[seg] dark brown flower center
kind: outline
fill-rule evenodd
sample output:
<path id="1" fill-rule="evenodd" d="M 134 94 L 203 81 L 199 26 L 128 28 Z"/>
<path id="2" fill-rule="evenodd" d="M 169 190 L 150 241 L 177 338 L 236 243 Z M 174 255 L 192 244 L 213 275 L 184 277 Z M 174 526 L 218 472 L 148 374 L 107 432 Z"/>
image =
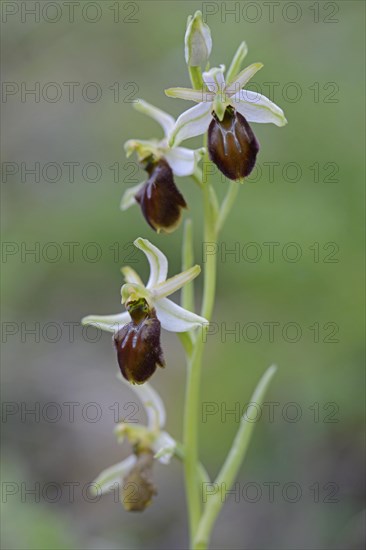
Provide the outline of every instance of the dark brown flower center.
<path id="1" fill-rule="evenodd" d="M 135 196 L 136 201 L 140 204 L 141 209 L 146 220 L 153 229 L 158 232 L 163 231 L 168 233 L 173 231 L 178 227 L 181 217 L 181 209 L 188 206 L 175 184 L 172 170 L 168 163 L 162 158 L 157 161 L 149 160 L 145 167 L 149 175 L 148 179 L 143 187 Z"/>
<path id="2" fill-rule="evenodd" d="M 230 179 L 235 180 L 243 178 L 250 174 L 255 165 L 257 155 L 259 148 L 259 144 L 254 135 L 246 119 L 239 113 L 229 106 L 226 110 L 222 121 L 219 121 L 214 112 L 213 119 L 210 124 L 208 132 L 208 147 L 210 158 L 224 175 Z"/>

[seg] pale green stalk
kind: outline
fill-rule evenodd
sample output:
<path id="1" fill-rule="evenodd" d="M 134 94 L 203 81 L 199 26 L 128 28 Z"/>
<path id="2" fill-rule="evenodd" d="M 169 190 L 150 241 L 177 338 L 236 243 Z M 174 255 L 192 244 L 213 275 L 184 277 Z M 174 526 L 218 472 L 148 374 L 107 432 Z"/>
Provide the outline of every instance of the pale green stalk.
<path id="1" fill-rule="evenodd" d="M 207 328 L 203 328 L 198 333 L 194 342 L 194 349 L 188 360 L 188 372 L 184 418 L 185 473 L 187 499 L 188 503 L 191 539 L 193 541 L 201 514 L 201 502 L 200 487 L 197 477 L 198 449 L 198 425 L 201 369 L 204 339 L 203 332 Z M 204 266 L 204 282 L 203 301 L 201 315 L 210 321 L 214 303 L 216 279 L 216 255 L 209 255 Z M 215 224 L 216 220 L 211 204 L 209 182 L 202 183 L 204 207 L 204 242 L 214 242 L 216 238 Z M 208 162 L 207 153 L 204 161 Z"/>

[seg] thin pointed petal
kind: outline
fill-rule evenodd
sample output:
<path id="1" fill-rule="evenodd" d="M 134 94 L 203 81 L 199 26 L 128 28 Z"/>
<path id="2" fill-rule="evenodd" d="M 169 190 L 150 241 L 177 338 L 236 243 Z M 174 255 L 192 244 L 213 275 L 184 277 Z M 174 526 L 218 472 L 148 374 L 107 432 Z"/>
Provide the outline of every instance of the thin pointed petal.
<path id="1" fill-rule="evenodd" d="M 155 302 L 156 314 L 161 323 L 161 325 L 165 330 L 173 332 L 186 332 L 197 327 L 208 324 L 207 320 L 179 306 L 167 298 L 163 298 Z"/>
<path id="2" fill-rule="evenodd" d="M 161 282 L 166 280 L 168 269 L 168 261 L 166 257 L 158 248 L 153 245 L 146 239 L 138 238 L 134 241 L 134 245 L 142 251 L 146 256 L 148 260 L 150 267 L 150 275 L 149 280 L 146 286 L 149 289 Z"/>
<path id="3" fill-rule="evenodd" d="M 235 77 L 239 72 L 243 61 L 247 54 L 248 50 L 246 43 L 242 42 L 234 55 L 233 59 L 229 68 L 227 72 L 226 80 L 229 85 Z"/>
<path id="4" fill-rule="evenodd" d="M 162 431 L 154 442 L 152 448 L 155 453 L 154 458 L 158 460 L 163 464 L 168 464 L 171 458 L 174 454 L 177 445 L 175 440 L 166 432 Z"/>
<path id="5" fill-rule="evenodd" d="M 123 479 L 132 469 L 136 462 L 136 455 L 131 455 L 119 463 L 118 463 L 102 471 L 99 475 L 94 482 L 97 486 L 93 489 L 98 495 L 101 490 L 102 495 L 116 488 L 116 484 L 122 484 Z"/>
<path id="6" fill-rule="evenodd" d="M 182 141 L 189 138 L 197 136 L 206 132 L 212 118 L 211 112 L 212 108 L 212 102 L 203 102 L 182 113 L 178 118 L 170 136 L 169 143 L 171 147 L 178 145 Z"/>
<path id="7" fill-rule="evenodd" d="M 143 283 L 141 279 L 134 269 L 128 266 L 126 266 L 120 269 L 127 283 L 131 283 L 143 286 Z"/>
<path id="8" fill-rule="evenodd" d="M 287 122 L 282 109 L 275 104 L 266 97 L 253 91 L 246 90 L 242 90 L 231 97 L 231 103 L 238 112 L 243 115 L 248 122 L 267 123 L 273 123 L 279 126 L 284 126 Z"/>
<path id="9" fill-rule="evenodd" d="M 223 91 L 225 87 L 225 81 L 224 74 L 225 66 L 221 65 L 219 68 L 215 67 L 206 72 L 203 72 L 202 76 L 205 83 L 209 91 L 215 94 L 215 95 Z"/>
<path id="10" fill-rule="evenodd" d="M 117 332 L 124 326 L 131 321 L 130 316 L 128 312 L 119 313 L 119 314 L 103 316 L 97 315 L 91 315 L 87 316 L 82 319 L 82 325 L 86 325 L 93 326 L 101 330 L 107 331 L 113 333 Z"/>
<path id="11" fill-rule="evenodd" d="M 182 99 L 192 101 L 198 102 L 199 103 L 203 101 L 206 95 L 210 98 L 206 100 L 213 100 L 213 94 L 205 93 L 201 91 L 188 88 L 177 87 L 175 88 L 170 88 L 165 90 L 165 94 L 169 97 Z"/>
<path id="12" fill-rule="evenodd" d="M 196 151 L 181 147 L 174 147 L 174 148 L 166 150 L 165 154 L 165 158 L 172 169 L 174 174 L 178 176 L 187 176 L 193 174 L 195 169 L 195 152 Z"/>
<path id="13" fill-rule="evenodd" d="M 175 122 L 173 117 L 167 113 L 143 100 L 139 99 L 133 104 L 136 110 L 151 117 L 157 122 L 158 122 L 163 129 L 166 137 L 173 127 Z"/>
<path id="14" fill-rule="evenodd" d="M 239 73 L 231 84 L 226 87 L 226 93 L 229 98 L 239 92 L 245 85 L 254 75 L 258 71 L 263 67 L 263 63 L 254 63 Z"/>
<path id="15" fill-rule="evenodd" d="M 124 211 L 126 210 L 137 203 L 135 196 L 138 192 L 144 186 L 145 182 L 141 182 L 141 183 L 126 190 L 122 197 L 120 205 L 121 210 Z"/>
<path id="16" fill-rule="evenodd" d="M 180 273 L 175 276 L 170 278 L 156 286 L 155 286 L 153 291 L 154 299 L 160 299 L 165 297 L 169 295 L 182 288 L 182 287 L 190 282 L 200 274 L 201 270 L 200 265 L 196 265 Z"/>

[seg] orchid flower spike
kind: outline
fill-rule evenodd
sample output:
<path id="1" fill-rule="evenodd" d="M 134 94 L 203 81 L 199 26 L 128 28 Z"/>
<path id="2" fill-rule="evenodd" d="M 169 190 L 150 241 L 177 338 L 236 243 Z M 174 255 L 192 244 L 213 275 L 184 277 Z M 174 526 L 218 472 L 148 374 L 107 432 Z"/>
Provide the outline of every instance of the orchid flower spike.
<path id="1" fill-rule="evenodd" d="M 160 345 L 160 328 L 173 332 L 186 332 L 209 323 L 206 319 L 181 307 L 170 300 L 168 296 L 192 281 L 200 272 L 200 267 L 196 265 L 167 280 L 168 264 L 166 256 L 146 239 L 139 238 L 134 241 L 135 246 L 145 254 L 150 265 L 150 276 L 148 282 L 145 286 L 136 272 L 130 267 L 123 268 L 122 272 L 126 281 L 121 290 L 122 302 L 126 307 L 127 311 L 113 315 L 102 316 L 92 315 L 85 317 L 82 321 L 82 325 L 90 325 L 114 333 L 114 341 L 117 352 L 118 362 L 123 376 L 132 383 L 143 384 L 155 371 L 157 366 L 164 367 L 164 361 L 163 355 Z"/>
<path id="2" fill-rule="evenodd" d="M 104 494 L 118 488 L 121 501 L 127 511 L 143 511 L 151 502 L 152 498 L 156 493 L 156 489 L 151 480 L 153 462 L 157 460 L 163 464 L 168 464 L 176 449 L 176 442 L 164 429 L 166 418 L 166 414 L 163 402 L 158 393 L 147 383 L 143 386 L 130 386 L 122 376 L 118 375 L 119 379 L 131 387 L 143 405 L 147 416 L 147 425 L 119 422 L 115 429 L 119 443 L 127 439 L 132 446 L 133 452 L 121 462 L 102 471 L 95 481 L 94 492 Z M 137 490 L 131 492 L 131 482 Z"/>
<path id="3" fill-rule="evenodd" d="M 249 175 L 255 164 L 259 145 L 250 127 L 248 122 L 267 123 L 273 123 L 278 126 L 284 126 L 287 122 L 282 110 L 266 97 L 256 92 L 242 89 L 263 65 L 259 63 L 255 63 L 239 72 L 241 63 L 247 50 L 243 42 L 236 53 L 225 80 L 224 75 L 225 68 L 223 65 L 203 73 L 204 89 L 198 90 L 183 88 L 172 88 L 165 90 L 166 96 L 193 101 L 199 103 L 181 114 L 170 132 L 169 141 L 170 146 L 175 147 L 184 140 L 205 133 L 208 129 L 208 148 L 211 159 L 228 178 L 235 180 Z"/>
<path id="4" fill-rule="evenodd" d="M 181 147 L 169 147 L 168 142 L 168 135 L 173 129 L 175 122 L 172 116 L 140 99 L 133 104 L 135 109 L 149 116 L 161 125 L 164 131 L 164 137 L 160 140 L 128 140 L 125 144 L 125 150 L 128 158 L 135 151 L 139 161 L 147 172 L 148 180 L 126 190 L 122 198 L 121 209 L 125 210 L 134 204 L 138 203 L 147 222 L 156 231 L 172 232 L 178 227 L 181 217 L 181 210 L 187 207 L 185 200 L 175 184 L 173 176 L 186 176 L 191 175 L 195 172 L 197 165 L 203 154 L 204 149 L 192 150 Z"/>

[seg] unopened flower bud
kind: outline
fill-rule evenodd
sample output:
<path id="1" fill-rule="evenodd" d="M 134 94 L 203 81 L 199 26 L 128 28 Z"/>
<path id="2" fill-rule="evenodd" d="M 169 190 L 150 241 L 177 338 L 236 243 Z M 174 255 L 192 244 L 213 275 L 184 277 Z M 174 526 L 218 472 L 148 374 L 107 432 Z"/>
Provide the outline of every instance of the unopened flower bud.
<path id="1" fill-rule="evenodd" d="M 188 66 L 197 66 L 206 65 L 212 49 L 212 42 L 210 30 L 207 24 L 204 23 L 202 19 L 202 13 L 197 10 L 193 17 L 189 16 L 187 23 L 187 27 L 185 37 L 185 59 Z"/>
<path id="2" fill-rule="evenodd" d="M 186 202 L 176 186 L 174 181 L 172 169 L 164 159 L 156 161 L 150 161 L 145 168 L 149 175 L 149 178 L 145 184 L 135 196 L 136 201 L 140 204 L 141 209 L 146 220 L 153 229 L 158 232 L 163 231 L 169 233 L 173 231 L 178 227 L 181 217 L 181 209 L 187 207 Z"/>
<path id="3" fill-rule="evenodd" d="M 160 337 L 161 327 L 160 322 L 157 318 L 154 308 L 150 308 L 144 298 L 127 303 L 126 307 L 130 314 L 132 321 L 126 325 L 115 334 L 114 341 L 117 352 L 117 358 L 123 376 L 130 382 L 136 384 L 141 384 L 147 381 L 155 371 L 157 366 L 164 367 L 165 364 L 160 342 Z"/>
<path id="4" fill-rule="evenodd" d="M 215 115 L 209 126 L 208 135 L 208 150 L 211 159 L 223 174 L 230 179 L 235 180 L 243 178 L 249 175 L 255 166 L 256 158 L 259 148 L 259 144 L 254 135 L 246 119 L 239 113 L 229 106 L 227 107 L 221 122 Z"/>
<path id="5" fill-rule="evenodd" d="M 137 461 L 132 469 L 124 479 L 122 487 L 121 498 L 124 508 L 128 511 L 143 511 L 150 505 L 153 496 L 157 494 L 156 488 L 152 482 L 152 477 L 153 453 L 149 450 L 148 450 L 137 453 Z"/>

